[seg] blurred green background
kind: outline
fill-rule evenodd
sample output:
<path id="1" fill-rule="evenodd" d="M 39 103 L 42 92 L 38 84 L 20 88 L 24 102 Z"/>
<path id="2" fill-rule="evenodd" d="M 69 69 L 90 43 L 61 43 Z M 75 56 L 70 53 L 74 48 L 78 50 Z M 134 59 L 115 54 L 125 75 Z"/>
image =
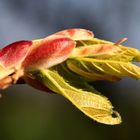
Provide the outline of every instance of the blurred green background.
<path id="1" fill-rule="evenodd" d="M 17 85 L 10 87 L 10 88 L 0 92 L 3 96 L 0 100 L 0 140 L 75 140 L 125 140 L 140 139 L 139 133 L 140 123 L 140 82 L 129 78 L 126 78 L 121 81 L 113 83 L 104 81 L 92 83 L 95 87 L 111 100 L 116 110 L 120 112 L 123 122 L 121 125 L 109 126 L 94 122 L 83 114 L 64 98 L 55 94 L 50 94 L 36 90 L 26 85 Z M 2 47 L 17 40 L 42 38 L 54 32 L 68 28 L 76 27 L 85 28 L 93 31 L 96 37 L 112 41 L 116 41 L 122 37 L 128 37 L 129 39 L 125 44 L 140 49 L 139 43 L 140 31 L 140 1 L 136 0 L 93 0 L 41 0 L 37 1 L 33 0 L 0 0 L 0 46 Z"/>

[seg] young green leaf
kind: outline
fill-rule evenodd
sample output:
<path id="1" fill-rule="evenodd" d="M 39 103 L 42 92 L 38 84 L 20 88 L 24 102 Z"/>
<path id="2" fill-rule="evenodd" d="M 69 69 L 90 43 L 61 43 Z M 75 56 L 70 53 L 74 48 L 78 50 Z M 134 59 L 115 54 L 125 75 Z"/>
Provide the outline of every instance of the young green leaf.
<path id="1" fill-rule="evenodd" d="M 93 119 L 94 120 L 101 123 L 112 125 L 121 123 L 121 118 L 119 114 L 115 111 L 113 111 L 111 103 L 109 102 L 107 98 L 98 94 L 93 93 L 88 91 L 83 91 L 82 89 L 78 89 L 75 87 L 70 85 L 68 80 L 67 82 L 55 69 L 40 69 L 42 70 L 34 71 L 30 72 L 33 76 L 34 77 L 39 80 L 42 84 L 46 86 L 53 91 L 61 95 L 62 95 L 69 100 L 80 110 L 86 115 Z M 115 116 L 112 115 L 116 114 L 115 115 Z"/>
<path id="2" fill-rule="evenodd" d="M 53 67 L 53 70 L 56 70 L 58 73 L 60 75 L 64 78 L 62 79 L 66 79 L 64 80 L 70 84 L 70 85 L 75 87 L 76 88 L 81 89 L 85 91 L 93 92 L 97 94 L 101 94 L 100 95 L 102 94 L 94 88 L 94 87 L 89 84 L 89 82 L 93 82 L 92 81 L 75 73 L 70 70 L 67 66 L 66 62 L 63 62 L 63 63 Z"/>
<path id="3" fill-rule="evenodd" d="M 137 49 L 129 47 L 126 47 L 122 45 L 119 45 L 119 44 L 107 41 L 95 38 L 88 40 L 77 41 L 77 46 L 74 50 L 71 56 L 72 57 L 91 57 L 97 59 L 105 59 L 121 61 L 128 62 L 134 61 L 135 62 L 140 62 L 140 51 Z"/>
<path id="4" fill-rule="evenodd" d="M 140 62 L 140 51 L 137 49 L 129 47 L 121 46 L 120 47 L 121 51 L 117 53 L 115 57 L 110 59 L 121 61 L 132 62 L 130 61 L 135 62 Z"/>
<path id="5" fill-rule="evenodd" d="M 90 58 L 75 58 L 67 60 L 67 64 L 70 70 L 71 70 L 76 73 L 80 75 L 91 79 L 100 80 L 113 80 L 111 79 L 117 80 L 117 78 L 122 78 L 120 77 L 128 76 L 132 77 L 136 79 L 140 79 L 140 68 L 137 66 L 129 62 L 124 62 L 112 60 L 101 60 Z"/>

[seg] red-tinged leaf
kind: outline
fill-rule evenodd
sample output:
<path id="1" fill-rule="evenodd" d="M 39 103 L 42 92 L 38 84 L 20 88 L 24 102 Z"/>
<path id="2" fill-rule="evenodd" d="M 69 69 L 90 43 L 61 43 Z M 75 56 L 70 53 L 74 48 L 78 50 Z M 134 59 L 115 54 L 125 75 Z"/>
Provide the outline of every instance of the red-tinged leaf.
<path id="1" fill-rule="evenodd" d="M 18 65 L 16 64 L 19 63 L 24 59 L 27 54 L 29 50 L 29 48 L 32 44 L 32 42 L 30 41 L 17 41 L 19 42 L 15 42 L 5 47 L 0 50 L 0 63 L 5 67 L 10 67 L 14 65 Z"/>
<path id="2" fill-rule="evenodd" d="M 52 66 L 60 63 L 66 60 L 70 55 L 72 51 L 76 45 L 76 42 L 69 38 L 65 37 L 58 37 L 54 38 L 49 38 L 43 39 L 39 44 L 38 42 L 38 46 L 34 48 L 31 52 L 26 58 L 23 65 L 24 66 L 26 70 L 33 69 L 38 68 L 36 69 L 43 68 L 48 68 Z"/>
<path id="3" fill-rule="evenodd" d="M 106 55 L 104 54 L 108 54 L 110 57 L 111 53 L 112 55 L 116 52 L 120 50 L 120 48 L 115 45 L 111 44 L 96 44 L 92 45 L 89 45 L 75 48 L 75 50 L 73 52 L 72 56 L 78 57 L 79 56 L 94 56 L 92 57 L 97 56 L 104 55 L 105 58 Z"/>
<path id="4" fill-rule="evenodd" d="M 93 39 L 94 35 L 91 31 L 83 29 L 77 28 L 72 28 L 74 29 L 69 29 L 55 33 L 54 35 L 59 35 L 63 36 L 68 37 L 74 40 L 84 40 Z"/>
<path id="5" fill-rule="evenodd" d="M 29 49 L 32 44 L 32 41 L 27 41 L 23 40 L 25 41 L 18 41 L 11 44 L 5 47 L 0 50 L 0 79 L 2 79 L 7 76 L 13 73 L 16 69 L 20 68 L 21 65 L 23 61 L 27 55 L 30 49 Z"/>

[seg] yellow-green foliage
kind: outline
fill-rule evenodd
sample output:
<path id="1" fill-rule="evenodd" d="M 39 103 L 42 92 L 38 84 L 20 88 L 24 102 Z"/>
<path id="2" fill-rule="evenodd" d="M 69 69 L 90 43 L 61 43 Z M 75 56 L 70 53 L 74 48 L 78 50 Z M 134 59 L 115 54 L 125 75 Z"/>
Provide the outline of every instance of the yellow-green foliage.
<path id="1" fill-rule="evenodd" d="M 121 123 L 121 118 L 118 112 L 114 111 L 111 102 L 107 98 L 97 91 L 91 86 L 88 83 L 89 81 L 102 80 L 116 81 L 121 79 L 122 77 L 129 76 L 136 79 L 140 79 L 140 68 L 131 63 L 135 61 L 138 62 L 139 60 L 140 54 L 139 50 L 132 48 L 123 46 L 121 45 L 95 38 L 91 40 L 86 40 L 82 41 L 82 40 L 77 41 L 77 46 L 74 50 L 70 58 L 64 62 L 49 69 L 40 69 L 30 72 L 30 74 L 44 85 L 54 92 L 60 94 L 66 98 L 70 101 L 80 110 L 86 115 L 96 121 L 102 123 L 112 125 Z"/>

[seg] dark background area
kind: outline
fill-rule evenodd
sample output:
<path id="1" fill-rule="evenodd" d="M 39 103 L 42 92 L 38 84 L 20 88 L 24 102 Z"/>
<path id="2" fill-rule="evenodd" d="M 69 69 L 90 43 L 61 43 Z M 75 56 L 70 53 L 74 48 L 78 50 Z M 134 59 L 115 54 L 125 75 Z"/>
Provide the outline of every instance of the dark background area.
<path id="1" fill-rule="evenodd" d="M 139 133 L 140 123 L 140 82 L 129 78 L 126 78 L 121 81 L 113 83 L 107 82 L 102 82 L 92 83 L 95 87 L 111 100 L 116 110 L 120 112 L 123 122 L 121 125 L 109 126 L 97 123 L 93 121 L 84 115 L 64 98 L 58 95 L 49 94 L 44 92 L 38 91 L 26 85 L 20 85 L 13 86 L 1 92 L 3 96 L 0 100 L 0 140 L 56 140 L 100 140 L 125 140 L 140 139 Z M 123 37 L 128 37 L 128 41 L 124 44 L 140 49 L 139 43 L 140 37 L 140 0 L 89 0 L 43 0 L 0 0 L 0 47 L 3 47 L 8 44 L 17 40 L 42 38 L 48 35 L 63 29 L 76 27 L 88 29 L 94 32 L 96 37 L 112 41 L 115 41 Z"/>

